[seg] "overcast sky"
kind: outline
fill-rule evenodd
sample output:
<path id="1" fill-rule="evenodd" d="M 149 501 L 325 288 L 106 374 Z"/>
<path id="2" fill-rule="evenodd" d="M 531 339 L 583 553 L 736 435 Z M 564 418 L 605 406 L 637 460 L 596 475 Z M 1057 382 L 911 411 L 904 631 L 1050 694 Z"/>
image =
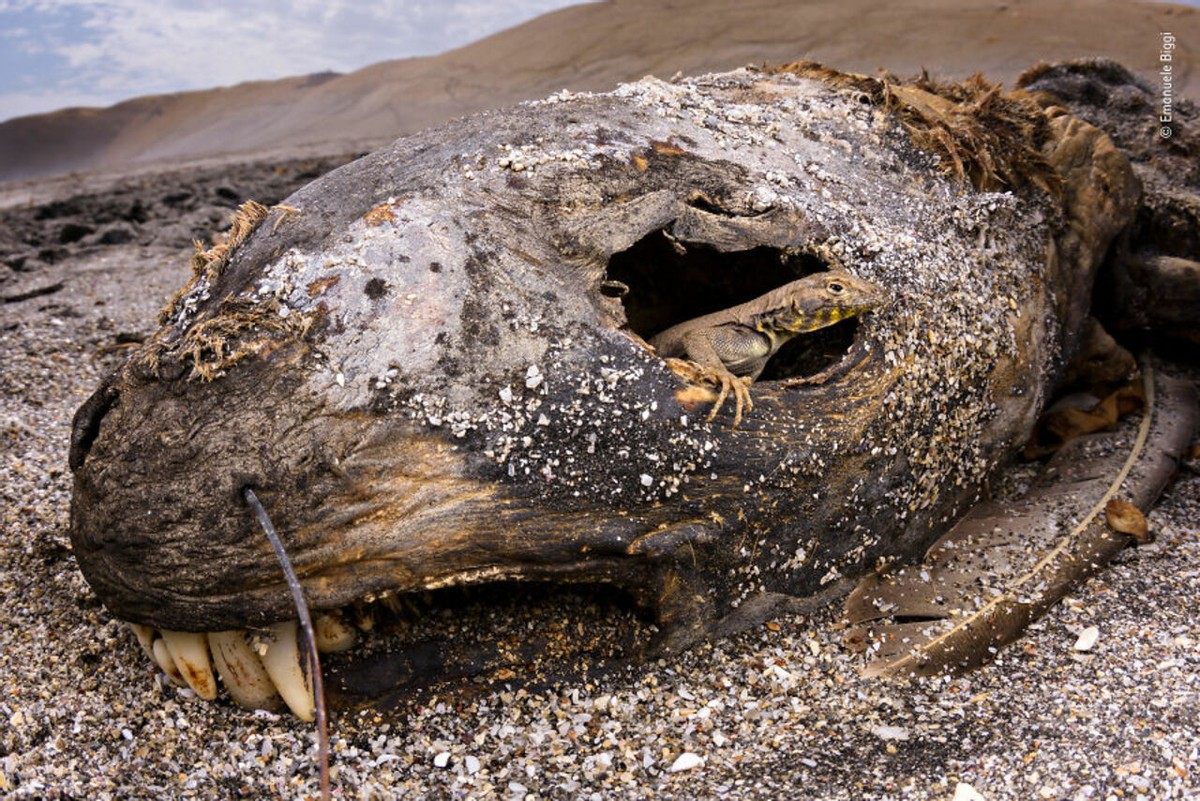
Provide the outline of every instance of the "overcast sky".
<path id="1" fill-rule="evenodd" d="M 443 52 L 578 0 L 296 0 L 288 3 L 223 0 L 0 0 L 0 120 L 71 106 L 106 106 L 137 95 L 196 89 L 324 71 L 347 72 L 383 60 Z"/>

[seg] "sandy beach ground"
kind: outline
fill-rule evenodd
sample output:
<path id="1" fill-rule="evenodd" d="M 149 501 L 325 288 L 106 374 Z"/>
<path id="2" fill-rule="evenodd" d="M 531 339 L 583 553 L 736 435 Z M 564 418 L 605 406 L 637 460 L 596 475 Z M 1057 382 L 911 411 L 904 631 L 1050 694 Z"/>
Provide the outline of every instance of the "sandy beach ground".
<path id="1" fill-rule="evenodd" d="M 466 694 L 428 694 L 396 714 L 338 713 L 332 719 L 335 798 L 469 798 L 1160 799 L 1200 798 L 1200 478 L 1193 463 L 1167 491 L 1149 518 L 1158 540 L 1123 553 L 1108 570 L 1059 606 L 987 668 L 958 678 L 908 682 L 863 681 L 858 660 L 842 648 L 834 609 L 778 621 L 672 660 L 533 690 L 497 686 Z M 0 203 L 5 237 L 35 244 L 0 268 L 0 742 L 0 795 L 12 798 L 314 798 L 317 791 L 314 729 L 289 717 L 242 711 L 226 700 L 210 705 L 167 683 L 141 652 L 131 632 L 100 605 L 76 569 L 67 533 L 71 477 L 65 462 L 71 415 L 130 344 L 149 332 L 161 303 L 185 280 L 191 240 L 223 225 L 233 204 L 246 196 L 272 203 L 337 161 L 236 163 L 91 181 L 83 195 L 69 182 L 46 184 Z M 1097 626 L 1100 638 L 1089 652 L 1072 649 L 1081 629 Z"/>

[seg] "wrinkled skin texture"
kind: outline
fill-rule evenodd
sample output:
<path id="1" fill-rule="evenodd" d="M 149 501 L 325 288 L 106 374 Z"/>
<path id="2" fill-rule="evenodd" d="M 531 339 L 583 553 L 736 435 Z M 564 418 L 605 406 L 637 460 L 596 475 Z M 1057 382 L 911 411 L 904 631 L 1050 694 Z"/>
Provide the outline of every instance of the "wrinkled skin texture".
<path id="1" fill-rule="evenodd" d="M 268 213 L 228 256 L 209 265 L 170 310 L 160 332 L 100 389 L 75 419 L 72 537 L 80 568 L 105 604 L 122 619 L 174 630 L 237 629 L 295 616 L 273 555 L 238 497 L 250 485 L 272 513 L 314 609 L 337 608 L 370 593 L 512 579 L 614 583 L 657 614 L 665 651 L 751 624 L 807 598 L 829 596 L 882 561 L 915 556 L 976 498 L 983 481 L 1022 443 L 1086 323 L 1091 286 L 1109 243 L 1133 218 L 1139 189 L 1128 163 L 1101 131 L 1059 110 L 1049 111 L 1036 148 L 1056 172 L 1062 190 L 980 191 L 942 169 L 945 160 L 919 149 L 894 113 L 826 75 L 741 72 L 673 84 L 647 79 L 609 95 L 560 97 L 522 109 L 485 114 L 407 139 L 323 177 Z M 647 347 L 643 339 L 674 323 L 749 299 L 821 265 L 844 269 L 884 287 L 890 300 L 851 329 L 836 358 L 806 382 L 767 377 L 753 385 L 754 411 L 734 430 L 728 409 L 706 424 L 711 388 L 690 386 Z"/>

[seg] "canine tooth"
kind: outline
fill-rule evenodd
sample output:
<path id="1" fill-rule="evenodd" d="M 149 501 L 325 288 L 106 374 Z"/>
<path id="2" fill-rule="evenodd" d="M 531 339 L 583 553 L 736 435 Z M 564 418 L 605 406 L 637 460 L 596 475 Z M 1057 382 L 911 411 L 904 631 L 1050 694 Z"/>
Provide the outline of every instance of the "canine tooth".
<path id="1" fill-rule="evenodd" d="M 129 626 L 136 636 L 141 646 L 145 652 L 152 660 L 155 659 L 153 644 L 155 631 L 152 627 L 134 623 L 130 623 Z"/>
<path id="2" fill-rule="evenodd" d="M 153 640 L 152 648 L 153 658 L 160 668 L 173 683 L 181 687 L 187 685 L 179 671 L 169 651 L 165 642 L 161 637 Z"/>
<path id="3" fill-rule="evenodd" d="M 307 722 L 315 720 L 315 701 L 310 679 L 300 663 L 301 656 L 297 640 L 297 621 L 292 620 L 274 624 L 270 628 L 275 638 L 262 658 L 263 665 L 284 701 L 296 716 Z"/>
<path id="4" fill-rule="evenodd" d="M 357 634 L 354 628 L 348 624 L 340 612 L 317 615 L 314 621 L 314 631 L 317 648 L 321 653 L 340 652 L 352 648 L 357 639 Z"/>
<path id="5" fill-rule="evenodd" d="M 280 700 L 274 685 L 258 656 L 248 643 L 244 630 L 211 632 L 207 636 L 214 665 L 234 701 L 244 708 L 275 710 L 280 706 Z"/>
<path id="6" fill-rule="evenodd" d="M 426 610 L 421 608 L 415 600 L 411 596 L 405 595 L 403 598 L 404 607 L 408 614 L 414 619 L 422 616 Z"/>
<path id="7" fill-rule="evenodd" d="M 405 606 L 401 599 L 393 593 L 386 593 L 381 599 L 382 604 L 387 610 L 396 615 L 401 614 L 404 610 Z"/>
<path id="8" fill-rule="evenodd" d="M 211 668 L 206 638 L 204 633 L 169 631 L 163 629 L 162 637 L 167 649 L 183 679 L 197 695 L 206 700 L 216 699 L 217 689 L 216 680 Z"/>
<path id="9" fill-rule="evenodd" d="M 373 609 L 364 604 L 356 604 L 354 608 L 354 621 L 357 628 L 364 632 L 369 632 L 375 627 L 375 613 Z"/>

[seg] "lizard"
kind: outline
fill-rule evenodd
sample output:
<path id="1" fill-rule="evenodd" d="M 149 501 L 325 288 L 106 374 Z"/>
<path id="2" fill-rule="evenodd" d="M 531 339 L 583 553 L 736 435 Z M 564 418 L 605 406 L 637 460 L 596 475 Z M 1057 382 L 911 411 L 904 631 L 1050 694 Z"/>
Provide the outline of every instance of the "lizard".
<path id="1" fill-rule="evenodd" d="M 707 418 L 710 423 L 732 391 L 736 404 L 733 428 L 741 422 L 744 413 L 754 408 L 748 387 L 760 375 L 771 357 L 787 342 L 799 334 L 816 330 L 874 309 L 883 303 L 886 293 L 876 285 L 839 269 L 809 275 L 788 283 L 750 301 L 678 323 L 650 338 L 649 343 L 661 357 L 674 361 L 680 357 L 687 357 L 681 365 L 689 378 L 709 381 L 720 387 L 719 394 Z"/>

